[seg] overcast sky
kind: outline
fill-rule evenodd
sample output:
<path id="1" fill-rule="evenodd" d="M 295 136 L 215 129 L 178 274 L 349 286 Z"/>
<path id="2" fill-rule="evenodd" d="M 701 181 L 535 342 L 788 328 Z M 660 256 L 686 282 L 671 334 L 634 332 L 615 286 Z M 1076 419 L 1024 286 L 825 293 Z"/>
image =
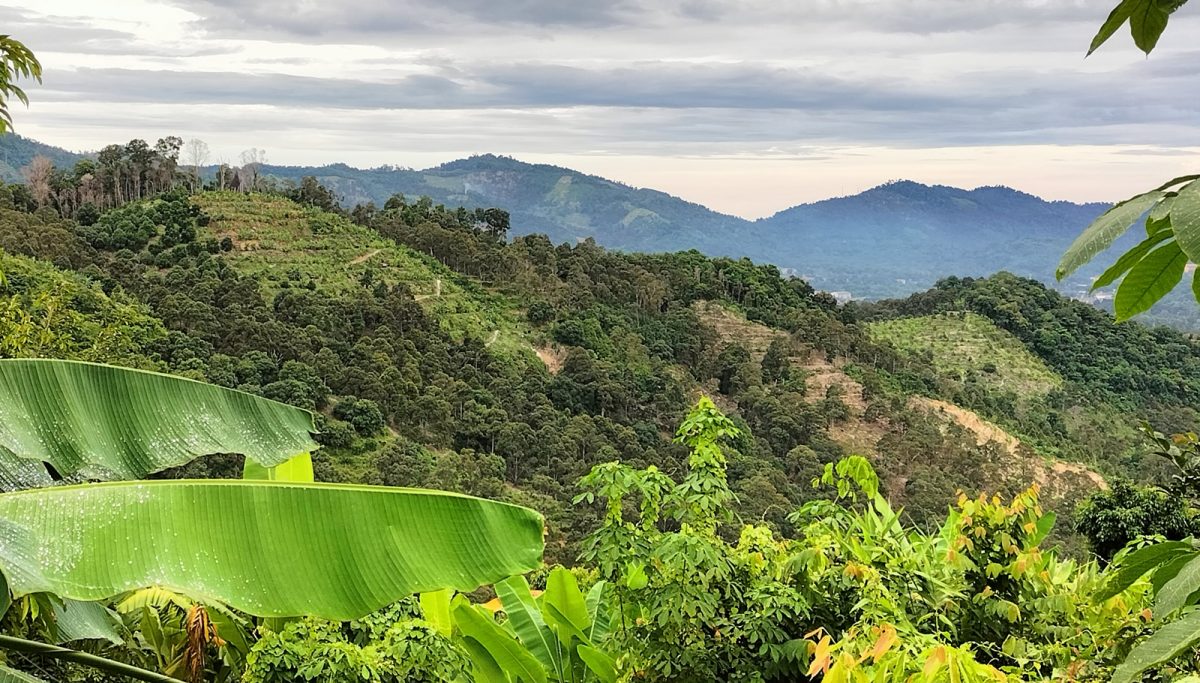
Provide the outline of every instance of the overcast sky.
<path id="1" fill-rule="evenodd" d="M 31 109 L 14 111 L 17 132 L 67 149 L 91 150 L 112 142 L 174 134 L 206 140 L 214 161 L 235 161 L 246 146 L 264 147 L 271 163 L 431 166 L 470 154 L 489 152 L 560 165 L 664 190 L 733 214 L 756 218 L 807 200 L 852 193 L 898 177 L 963 186 L 1006 184 L 1050 198 L 1112 201 L 1200 163 L 1200 6 L 1181 9 L 1151 59 L 1141 57 L 1124 31 L 1104 50 L 1084 61 L 1085 46 L 1116 0 L 32 0 L 0 2 L 1 25 L 36 51 L 45 66 L 44 85 L 29 87 Z"/>

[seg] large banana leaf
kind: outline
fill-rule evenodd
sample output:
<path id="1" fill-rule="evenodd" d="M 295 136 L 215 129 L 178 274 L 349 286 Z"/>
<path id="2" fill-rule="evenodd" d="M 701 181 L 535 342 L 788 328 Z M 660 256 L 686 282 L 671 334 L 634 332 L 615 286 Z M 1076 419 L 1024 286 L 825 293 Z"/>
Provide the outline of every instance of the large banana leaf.
<path id="1" fill-rule="evenodd" d="M 256 616 L 312 615 L 340 621 L 357 618 L 413 593 L 453 588 L 465 591 L 537 568 L 541 561 L 543 524 L 540 515 L 525 508 L 442 492 L 364 486 L 212 480 L 125 482 L 58 487 L 0 494 L 0 566 L 15 596 L 44 591 L 72 599 L 93 601 L 147 586 L 160 586 L 207 600 L 215 600 Z"/>
<path id="2" fill-rule="evenodd" d="M 63 477 L 79 472 L 95 479 L 133 479 L 207 455 L 218 453 L 239 453 L 267 468 L 317 448 L 310 435 L 315 431 L 313 415 L 307 411 L 249 394 L 174 376 L 104 365 L 51 359 L 0 359 L 0 486 L 16 488 L 46 484 L 49 478 L 41 464 L 46 461 Z"/>
<path id="3" fill-rule="evenodd" d="M 5 666 L 0 666 L 0 683 L 46 683 L 44 680 L 23 672 L 15 670 Z"/>

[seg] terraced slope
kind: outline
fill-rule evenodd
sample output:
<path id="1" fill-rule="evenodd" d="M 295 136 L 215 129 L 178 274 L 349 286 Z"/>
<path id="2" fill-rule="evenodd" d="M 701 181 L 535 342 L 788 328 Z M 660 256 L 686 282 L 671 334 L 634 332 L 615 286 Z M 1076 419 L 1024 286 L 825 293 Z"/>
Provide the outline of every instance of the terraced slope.
<path id="1" fill-rule="evenodd" d="M 211 192 L 198 195 L 195 200 L 212 219 L 207 229 L 217 240 L 228 236 L 235 246 L 229 258 L 242 271 L 260 278 L 267 287 L 299 286 L 310 278 L 322 290 L 345 292 L 380 282 L 406 285 L 415 297 L 454 338 L 475 337 L 499 350 L 525 353 L 528 349 L 523 322 L 514 313 L 516 306 L 502 296 L 487 291 L 434 260 L 338 216 L 272 196 L 231 192 Z"/>
<path id="2" fill-rule="evenodd" d="M 1009 333 L 996 327 L 988 318 L 967 312 L 897 319 L 869 324 L 870 333 L 878 340 L 889 342 L 899 349 L 912 354 L 930 353 L 934 367 L 940 373 L 962 379 L 972 373 L 988 384 L 1022 394 L 1043 394 L 1062 385 L 1063 379 Z"/>

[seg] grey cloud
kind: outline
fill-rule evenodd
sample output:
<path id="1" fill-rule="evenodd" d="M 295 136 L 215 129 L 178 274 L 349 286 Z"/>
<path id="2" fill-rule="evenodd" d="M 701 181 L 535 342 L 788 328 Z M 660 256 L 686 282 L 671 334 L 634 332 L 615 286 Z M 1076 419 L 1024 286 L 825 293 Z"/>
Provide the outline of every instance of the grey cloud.
<path id="1" fill-rule="evenodd" d="M 698 142 L 736 140 L 765 142 L 796 140 L 874 141 L 896 146 L 1049 143 L 1173 145 L 1200 144 L 1200 131 L 1194 126 L 1200 102 L 1180 98 L 1172 107 L 1146 105 L 1169 80 L 1144 81 L 1130 73 L 1086 74 L 1068 80 L 1055 73 L 1027 73 L 1016 69 L 965 73 L 955 82 L 932 85 L 894 75 L 868 80 L 839 78 L 816 70 L 755 64 L 691 64 L 648 62 L 613 68 L 582 68 L 548 64 L 467 64 L 381 81 L 261 74 L 102 69 L 55 72 L 39 96 L 46 100 L 279 106 L 345 110 L 480 110 L 513 109 L 554 111 L 576 109 L 609 110 L 617 120 L 655 120 L 654 134 Z M 637 137 L 640 133 L 633 124 L 602 131 L 620 138 Z M 1123 96 L 1112 97 L 1115 86 Z"/>
<path id="2" fill-rule="evenodd" d="M 12 7 L 0 6 L 0 20 L 11 35 L 17 36 L 37 54 L 48 52 L 64 52 L 93 55 L 129 55 L 173 58 L 236 53 L 240 48 L 216 43 L 205 45 L 169 45 L 153 44 L 142 40 L 133 33 L 95 26 L 88 22 L 76 18 L 41 14 Z"/>
<path id="3" fill-rule="evenodd" d="M 515 0 L 500 2 L 488 0 L 361 0 L 349 6 L 331 2 L 297 4 L 286 0 L 169 0 L 174 4 L 199 16 L 199 26 L 218 35 L 277 35 L 297 39 L 327 38 L 357 42 L 371 42 L 393 34 L 433 33 L 444 34 L 462 30 L 467 25 L 517 25 L 547 27 L 571 26 L 592 28 L 627 25 L 634 22 L 643 13 L 631 0 L 591 0 L 584 2 L 553 0 Z M 502 45 L 505 35 L 481 33 L 477 40 Z"/>

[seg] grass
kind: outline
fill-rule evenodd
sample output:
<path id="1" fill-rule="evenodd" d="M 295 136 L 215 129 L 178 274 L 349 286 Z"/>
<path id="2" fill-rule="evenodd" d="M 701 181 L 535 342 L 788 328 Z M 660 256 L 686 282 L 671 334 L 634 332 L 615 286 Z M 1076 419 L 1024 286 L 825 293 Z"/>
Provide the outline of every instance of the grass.
<path id="1" fill-rule="evenodd" d="M 207 229 L 216 238 L 230 236 L 236 245 L 228 258 L 238 270 L 261 279 L 270 295 L 290 284 L 312 279 L 323 291 L 346 292 L 361 288 L 368 271 L 374 282 L 407 285 L 419 302 L 455 340 L 470 336 L 485 340 L 496 352 L 530 354 L 526 324 L 516 315 L 517 304 L 452 271 L 434 259 L 385 238 L 342 217 L 273 196 L 232 192 L 207 192 L 194 199 L 212 219 Z"/>
<path id="2" fill-rule="evenodd" d="M 930 351 L 934 368 L 941 374 L 962 378 L 973 372 L 985 383 L 1022 394 L 1044 394 L 1062 385 L 1063 379 L 1010 334 L 998 328 L 988 319 L 973 313 L 949 313 L 938 315 L 899 319 L 869 324 L 870 333 L 877 340 L 889 342 L 902 351 L 912 354 Z"/>

